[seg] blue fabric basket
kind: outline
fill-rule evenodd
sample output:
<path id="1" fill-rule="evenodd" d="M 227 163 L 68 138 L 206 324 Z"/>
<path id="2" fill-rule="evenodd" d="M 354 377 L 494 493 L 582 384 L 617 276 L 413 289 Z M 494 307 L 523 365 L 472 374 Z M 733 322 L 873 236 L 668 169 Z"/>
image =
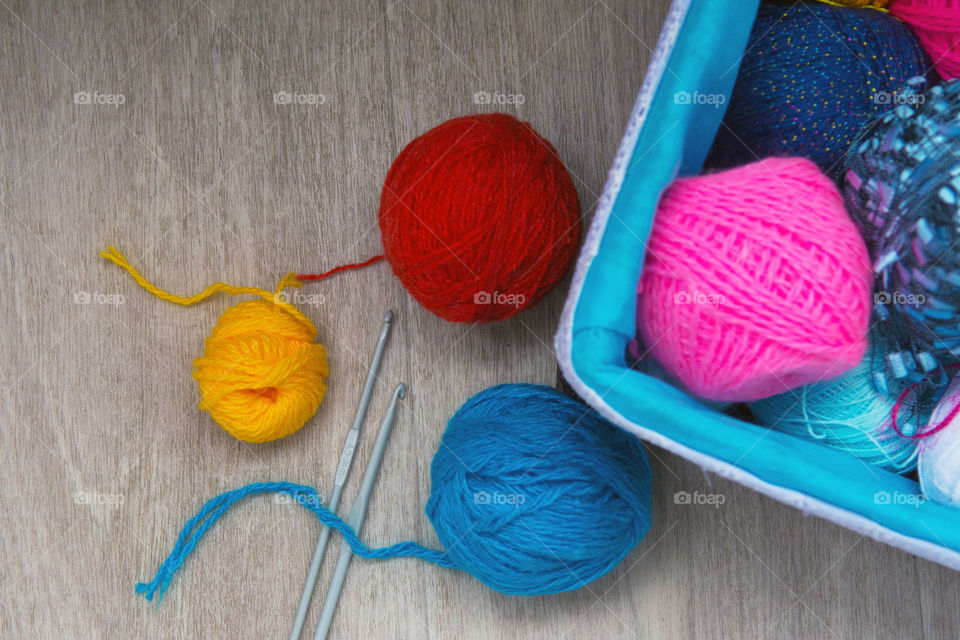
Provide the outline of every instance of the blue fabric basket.
<path id="1" fill-rule="evenodd" d="M 667 383 L 627 367 L 625 353 L 635 329 L 635 288 L 644 263 L 645 246 L 660 193 L 677 176 L 698 174 L 723 116 L 723 108 L 699 96 L 730 96 L 759 1 L 674 0 L 582 249 L 555 342 L 558 360 L 568 382 L 588 402 L 612 422 L 643 439 L 774 498 L 920 556 L 960 570 L 960 511 L 917 499 L 921 493 L 916 481 L 864 464 L 845 453 L 735 419 L 715 411 Z"/>

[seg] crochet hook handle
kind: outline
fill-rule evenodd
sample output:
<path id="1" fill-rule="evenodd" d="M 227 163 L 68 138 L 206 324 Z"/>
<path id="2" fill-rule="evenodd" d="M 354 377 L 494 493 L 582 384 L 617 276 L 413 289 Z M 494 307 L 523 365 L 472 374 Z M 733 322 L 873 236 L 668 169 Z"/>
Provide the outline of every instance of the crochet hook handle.
<path id="1" fill-rule="evenodd" d="M 354 421 L 345 441 L 336 473 L 333 490 L 326 508 L 336 513 L 346 481 L 356 450 L 356 446 L 362 425 L 365 419 L 373 389 L 383 358 L 392 324 L 393 312 L 388 310 L 385 315 L 375 352 L 358 406 Z M 321 564 L 330 535 L 329 527 L 323 526 L 309 569 L 296 614 L 295 620 L 289 636 L 289 640 L 299 640 L 315 587 Z"/>
<path id="2" fill-rule="evenodd" d="M 362 527 L 372 491 L 392 428 L 399 399 L 405 398 L 406 386 L 401 382 L 396 388 L 393 399 L 383 420 L 360 488 L 349 513 L 347 520 L 348 525 L 358 532 Z M 313 640 L 326 640 L 342 587 L 353 553 L 349 545 L 343 544 L 340 548 L 340 553 L 326 597 L 317 630 Z"/>

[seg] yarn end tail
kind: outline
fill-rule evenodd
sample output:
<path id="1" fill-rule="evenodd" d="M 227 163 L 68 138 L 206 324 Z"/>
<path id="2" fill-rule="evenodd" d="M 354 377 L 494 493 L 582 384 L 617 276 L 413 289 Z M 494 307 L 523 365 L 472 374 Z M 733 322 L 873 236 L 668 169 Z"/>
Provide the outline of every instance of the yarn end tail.
<path id="1" fill-rule="evenodd" d="M 363 262 L 347 264 L 339 266 L 322 273 L 316 274 L 297 274 L 296 278 L 302 282 L 309 281 L 320 281 L 337 273 L 345 271 L 360 269 L 378 262 L 384 259 L 384 254 L 379 254 Z"/>

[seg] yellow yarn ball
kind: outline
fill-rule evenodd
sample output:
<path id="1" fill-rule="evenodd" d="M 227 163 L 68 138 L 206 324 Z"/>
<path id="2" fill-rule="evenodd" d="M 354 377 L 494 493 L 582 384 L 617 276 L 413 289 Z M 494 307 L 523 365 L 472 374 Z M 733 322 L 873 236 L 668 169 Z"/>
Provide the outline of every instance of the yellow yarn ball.
<path id="1" fill-rule="evenodd" d="M 326 391 L 324 380 L 330 375 L 324 346 L 315 343 L 316 329 L 307 317 L 287 303 L 256 300 L 241 303 L 226 310 L 206 341 L 204 355 L 195 360 L 193 375 L 199 386 L 201 394 L 200 408 L 208 412 L 221 427 L 236 438 L 249 442 L 267 442 L 290 435 L 301 428 L 317 411 Z"/>
<path id="2" fill-rule="evenodd" d="M 144 278 L 117 249 L 111 246 L 99 255 L 127 271 L 140 286 L 161 299 L 183 306 L 191 306 L 219 293 L 234 295 L 255 295 L 261 299 L 241 303 L 227 309 L 206 341 L 204 355 L 195 359 L 193 375 L 201 391 L 200 409 L 207 411 L 222 428 L 238 439 L 249 442 L 267 442 L 290 435 L 300 429 L 316 412 L 326 392 L 325 379 L 330 375 L 324 347 L 316 342 L 317 329 L 306 316 L 286 301 L 283 291 L 286 287 L 298 287 L 302 284 L 294 274 L 285 275 L 273 293 L 263 289 L 216 283 L 191 296 L 179 296 L 160 289 Z"/>

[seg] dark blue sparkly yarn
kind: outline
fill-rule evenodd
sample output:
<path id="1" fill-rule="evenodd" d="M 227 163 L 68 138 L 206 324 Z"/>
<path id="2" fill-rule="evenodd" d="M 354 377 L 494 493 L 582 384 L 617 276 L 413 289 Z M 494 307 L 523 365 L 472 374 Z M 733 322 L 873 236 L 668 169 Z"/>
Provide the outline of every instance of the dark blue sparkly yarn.
<path id="1" fill-rule="evenodd" d="M 922 83 L 904 93 L 902 104 L 872 121 L 847 159 L 844 192 L 849 212 L 862 228 L 877 276 L 874 304 L 874 317 L 883 342 L 884 358 L 874 364 L 876 383 L 893 391 L 907 383 L 924 382 L 935 388 L 946 384 L 960 355 L 960 78 L 921 93 Z"/>
<path id="2" fill-rule="evenodd" d="M 873 115 L 884 112 L 894 104 L 909 78 L 927 73 L 931 66 L 915 37 L 905 25 L 888 14 L 876 10 L 836 7 L 820 3 L 795 3 L 789 6 L 761 5 L 723 123 L 706 165 L 715 169 L 741 165 L 770 156 L 801 156 L 813 160 L 824 172 L 836 178 L 842 172 L 843 156 L 861 129 Z"/>

